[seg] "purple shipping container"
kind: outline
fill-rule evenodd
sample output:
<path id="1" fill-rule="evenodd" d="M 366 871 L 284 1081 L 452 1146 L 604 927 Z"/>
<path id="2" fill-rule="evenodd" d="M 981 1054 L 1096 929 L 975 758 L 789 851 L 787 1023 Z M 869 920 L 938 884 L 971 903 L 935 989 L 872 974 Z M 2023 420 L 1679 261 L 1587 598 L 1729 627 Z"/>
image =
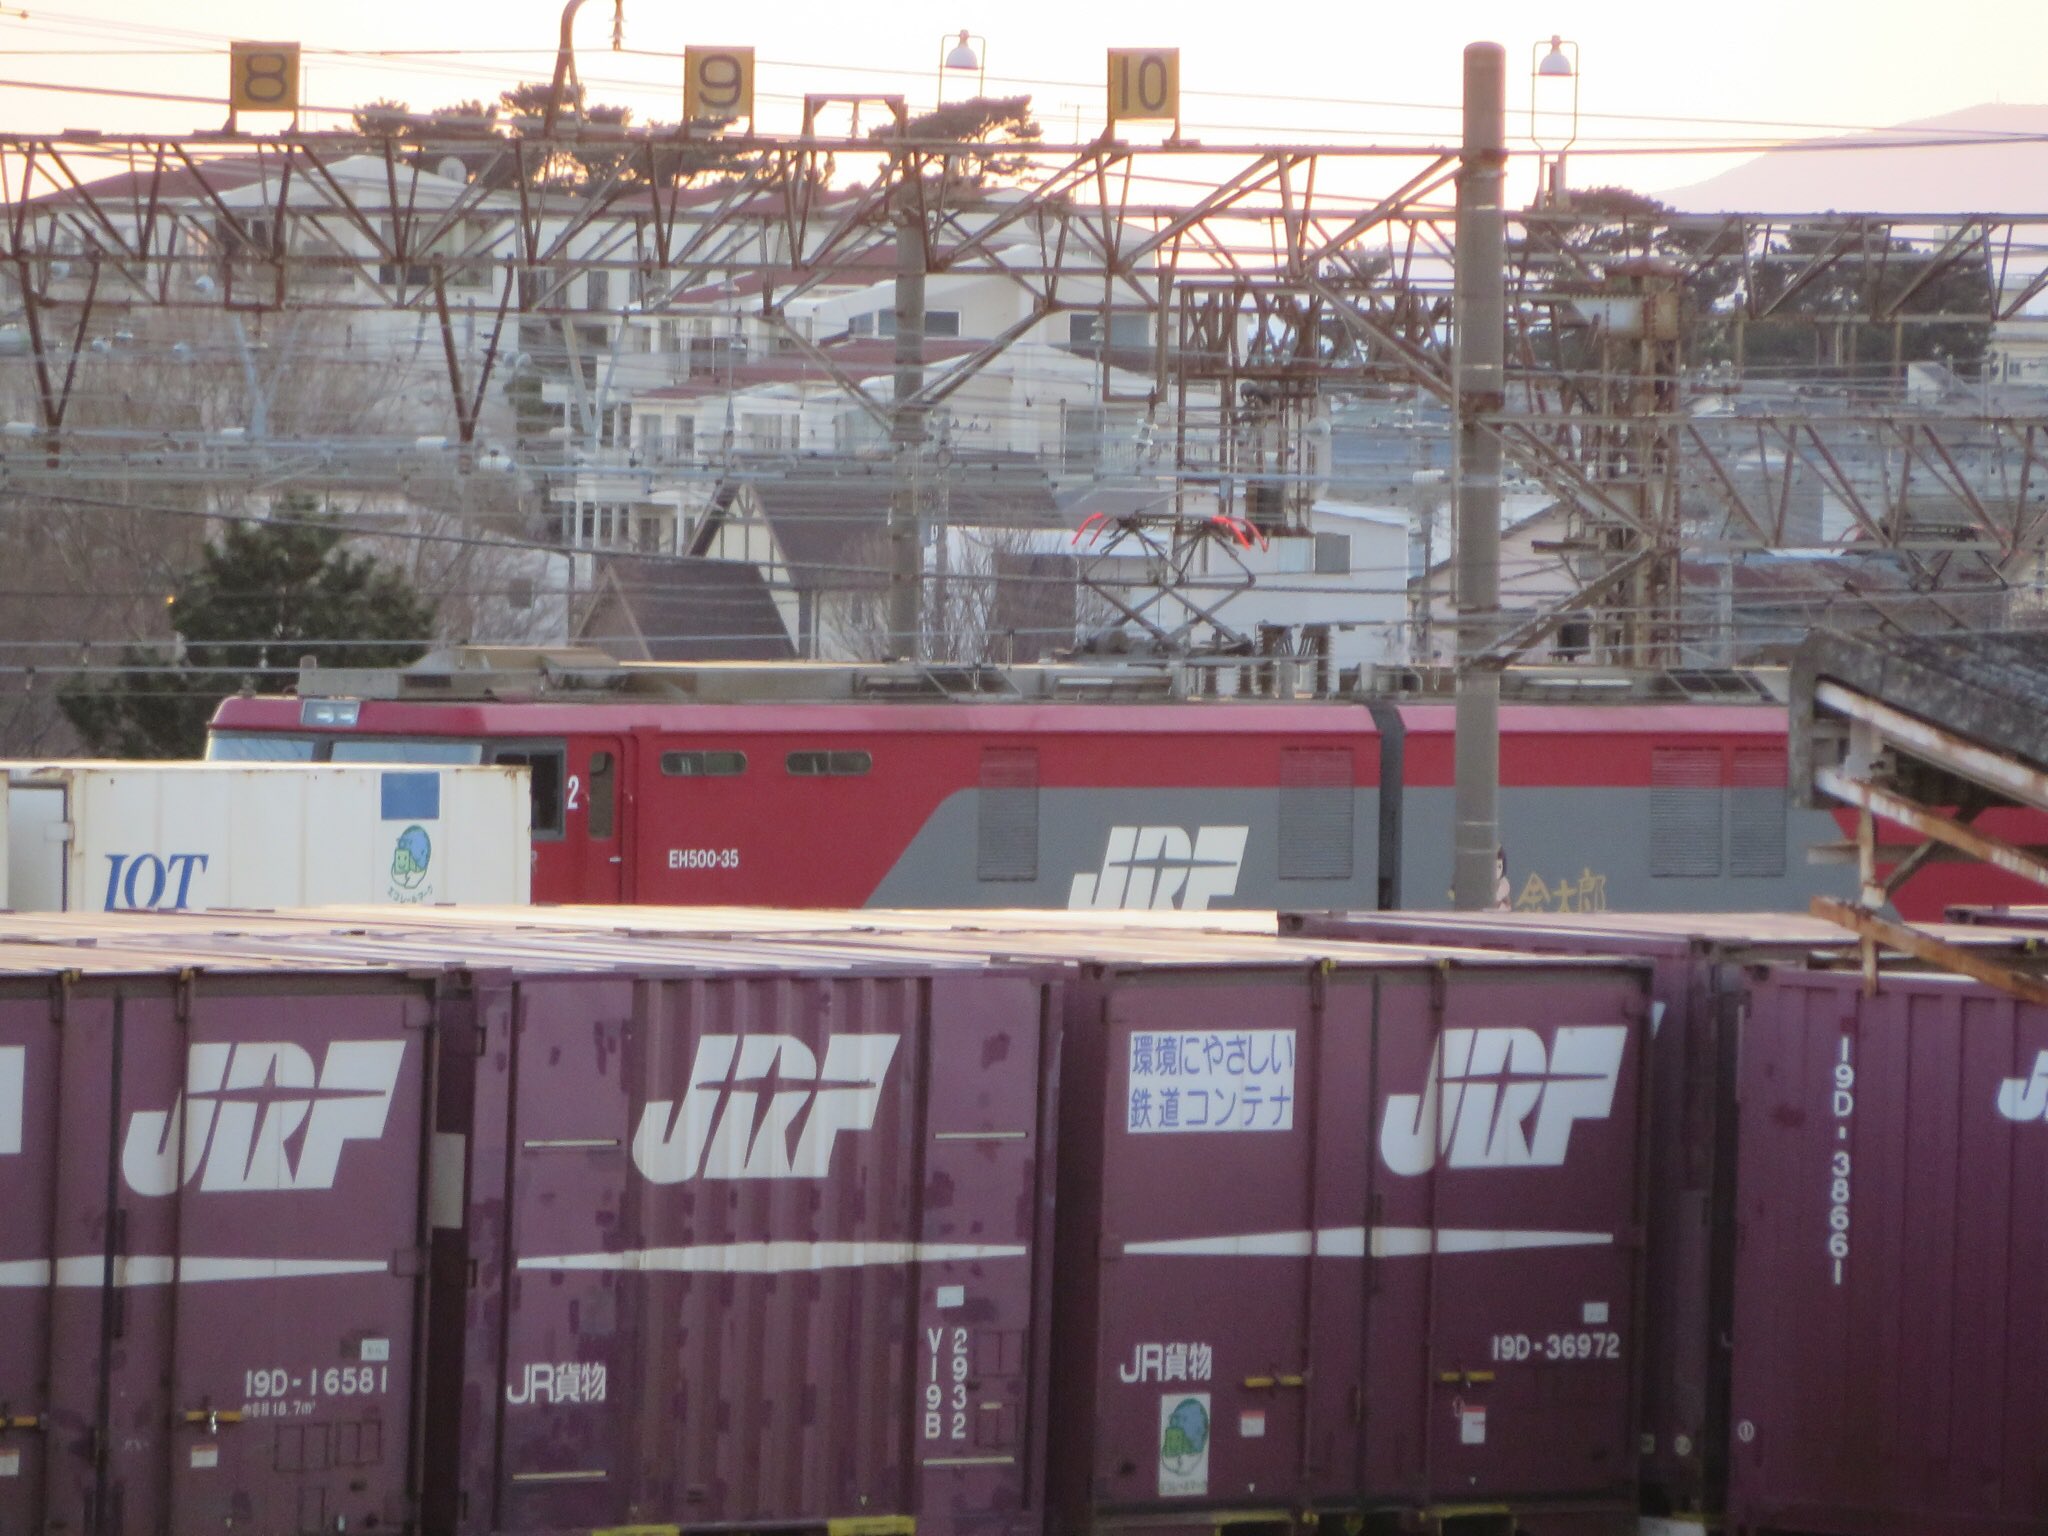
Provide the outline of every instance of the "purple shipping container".
<path id="1" fill-rule="evenodd" d="M 1784 914 L 1602 914 L 1302 913 L 1282 916 L 1287 931 L 1371 941 L 1500 948 L 1518 953 L 1617 954 L 1648 960 L 1652 968 L 1653 1015 L 1649 1059 L 1648 1211 L 1641 1422 L 1645 1505 L 1655 1512 L 1718 1510 L 1724 1503 L 1729 1316 L 1732 1263 L 1734 1041 L 1750 964 L 1854 947 L 1840 929 L 1814 918 Z"/>
<path id="2" fill-rule="evenodd" d="M 1197 966 L 1113 961 L 1084 967 L 1070 987 L 1062 1113 L 1060 1331 L 1054 1409 L 1056 1475 L 1068 1530 L 1151 1526 L 1191 1531 L 1309 1511 L 1508 1512 L 1529 1532 L 1632 1530 L 1636 1496 L 1631 1385 L 1637 1340 L 1639 1070 L 1645 982 L 1637 969 L 1560 961 L 1429 964 L 1406 952 L 1350 960 Z"/>
<path id="3" fill-rule="evenodd" d="M 0 990 L 0 1161 L 9 1190 L 0 1232 L 0 1534 L 358 1530 L 407 1522 L 415 1454 L 414 1361 L 424 1282 L 422 1176 L 432 989 L 397 976 L 269 974 L 184 977 L 160 960 L 80 953 L 38 958 L 13 945 Z"/>
<path id="4" fill-rule="evenodd" d="M 1726 1504 L 1729 1422 L 1727 1411 L 1734 1259 L 1735 1147 L 1735 1055 L 1738 1030 L 1759 965 L 1854 964 L 1857 942 L 1838 927 L 1812 917 L 1779 913 L 1621 914 L 1302 913 L 1282 916 L 1283 930 L 1373 941 L 1498 947 L 1521 953 L 1621 954 L 1650 961 L 1654 1006 L 1648 1094 L 1650 1113 L 1643 1415 L 1645 1507 L 1657 1512 L 1721 1510 Z M 2026 935 L 1987 928 L 1970 931 L 1935 929 L 1951 942 L 2000 947 L 2024 944 Z"/>
<path id="5" fill-rule="evenodd" d="M 0 1535 L 398 1530 L 532 1531 L 637 1524 L 1028 1533 L 1043 1522 L 1056 984 L 1044 974 L 945 957 L 595 933 L 423 933 L 222 914 L 202 920 L 0 920 L 0 1158 L 18 1176 L 0 1230 Z"/>
<path id="6" fill-rule="evenodd" d="M 901 955 L 877 974 L 585 978 L 478 985 L 473 1055 L 444 1064 L 441 1169 L 467 1169 L 437 1189 L 437 1336 L 460 1343 L 460 1362 L 436 1356 L 437 1381 L 461 1386 L 435 1402 L 428 1456 L 437 1526 L 483 1533 L 648 1525 L 818 1527 L 850 1521 L 867 1530 L 1027 1533 L 1042 1520 L 1055 1033 L 1046 1027 L 1056 984 L 1024 972 L 958 967 L 929 975 Z"/>
<path id="7" fill-rule="evenodd" d="M 1891 975 L 1867 998 L 1854 975 L 1778 972 L 1757 984 L 1743 1036 L 1730 1517 L 1736 1528 L 1884 1536 L 1986 1536 L 2048 1529 L 2048 1123 L 2048 1012 L 1953 977 Z"/>

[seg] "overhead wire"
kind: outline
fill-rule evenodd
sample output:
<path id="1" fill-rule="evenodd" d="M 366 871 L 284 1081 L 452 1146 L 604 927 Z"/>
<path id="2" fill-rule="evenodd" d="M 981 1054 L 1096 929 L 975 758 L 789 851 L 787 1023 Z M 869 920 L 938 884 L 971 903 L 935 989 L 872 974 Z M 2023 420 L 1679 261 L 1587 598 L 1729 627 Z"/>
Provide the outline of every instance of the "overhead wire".
<path id="1" fill-rule="evenodd" d="M 1588 135 L 1574 149 L 1574 154 L 1735 154 L 1790 149 L 1830 152 L 1847 149 L 2048 143 L 2048 135 L 1992 132 L 1932 125 L 1914 128 L 1910 139 L 1813 140 L 1777 137 L 1706 138 L 1636 135 L 1631 143 L 1604 144 Z M 551 59 L 554 50 L 543 48 L 420 48 L 370 49 L 315 45 L 304 48 L 304 56 L 393 67 L 419 62 L 428 70 L 496 80 L 502 75 L 486 65 L 424 61 L 512 58 Z M 1182 91 L 1188 98 L 1438 114 L 1451 121 L 1461 109 L 1454 103 L 1190 87 Z M 1780 128 L 1873 135 L 1898 133 L 1896 127 L 1795 119 L 1583 110 L 1576 114 L 1580 121 Z M 58 22 L 65 28 L 226 43 L 229 35 L 41 10 L 31 28 Z M 923 81 L 928 70 L 895 65 L 767 58 L 756 66 L 782 70 L 849 73 Z M 120 88 L 27 81 L 0 81 L 9 88 L 74 90 L 144 99 L 225 105 L 220 98 L 126 91 Z M 585 87 L 674 94 L 673 84 L 585 73 Z M 1094 92 L 1097 82 L 1029 76 L 1000 76 L 995 84 Z M 1304 131 L 1300 125 L 1188 122 L 1184 127 L 1282 133 Z M 680 62 L 681 52 L 636 47 L 598 55 Z M 1374 132 L 1318 123 L 1305 129 L 1312 134 L 1371 137 Z M 200 56 L 213 51 L 188 41 L 185 47 L 152 52 Z M 759 92 L 760 99 L 796 103 L 800 94 Z M 343 116 L 353 107 L 306 107 L 304 111 Z M 1408 130 L 1385 130 L 1380 136 L 1432 137 Z"/>
<path id="2" fill-rule="evenodd" d="M 1778 128 L 1812 132 L 1853 133 L 1895 131 L 1895 125 L 1825 120 L 1696 113 L 1627 112 L 1583 107 L 1573 114 L 1580 120 Z M 1180 94 L 1190 98 L 1263 103 L 1282 102 L 1345 108 L 1437 113 L 1453 119 L 1462 109 L 1456 102 L 1247 90 L 1184 84 Z M 524 57 L 551 62 L 557 50 L 550 47 L 432 47 L 370 48 L 317 44 L 304 47 L 306 56 L 373 61 Z M 67 29 L 98 29 L 207 41 L 215 46 L 161 51 L 206 54 L 232 39 L 230 34 L 37 8 L 28 25 L 36 30 L 57 22 Z M 759 57 L 756 67 L 924 81 L 931 72 L 926 65 Z M 1093 93 L 1101 83 L 1096 79 L 999 74 L 994 83 Z M 680 65 L 684 51 L 635 46 L 611 50 L 589 49 L 587 55 L 651 59 Z M 1913 130 L 1925 138 L 1972 139 L 1978 131 L 1928 123 Z M 595 77 L 595 83 L 623 88 L 674 88 L 667 83 Z M 93 49 L 94 56 L 105 56 L 106 49 Z"/>
<path id="3" fill-rule="evenodd" d="M 2029 143 L 2044 142 L 2044 135 L 2003 135 L 1980 135 L 1968 138 L 1959 136 L 1938 141 L 1947 144 Z M 539 548 L 548 553 L 578 553 L 578 546 L 567 542 L 560 546 L 534 546 L 523 543 L 507 543 L 503 546 L 520 549 Z M 1210 184 L 1194 178 L 1160 178 L 1150 184 L 1166 186 L 1205 187 Z M 222 512 L 179 508 L 156 508 L 160 511 L 168 511 L 181 515 L 198 516 L 218 520 L 225 516 Z M 1256 93 L 1189 93 L 1214 95 L 1253 100 L 1292 100 L 1309 98 L 1288 98 L 1266 97 Z M 143 99 L 173 99 L 194 100 L 211 105 L 220 105 L 215 98 L 176 98 L 153 94 Z M 595 473 L 604 473 L 606 466 L 586 466 L 564 465 L 565 471 L 586 470 Z M 1026 413 L 1013 410 L 1006 412 L 996 412 L 1006 420 L 1022 420 Z M 1454 109 L 1426 104 L 1406 104 L 1417 109 L 1450 111 Z M 1615 152 L 1640 153 L 1660 152 L 1650 147 L 1639 146 L 1635 148 Z M 1885 147 L 1881 144 L 1864 145 L 1860 144 L 1831 145 L 1830 148 Z M 1590 145 L 1576 153 L 1592 154 L 1601 152 L 1597 145 Z M 1726 152 L 1724 142 L 1712 140 L 1713 152 Z M 863 567 L 859 573 L 873 576 L 879 568 Z M 350 56 L 350 51 L 336 49 L 335 56 L 340 57 Z M 465 541 L 489 545 L 500 543 L 493 540 Z M 1788 147 L 1783 143 L 1751 146 L 1752 147 Z M 771 95 L 763 99 L 795 100 L 788 96 L 776 97 Z M 392 530 L 375 530 L 376 536 L 386 536 Z M 275 519 L 258 517 L 245 520 L 262 521 L 275 521 Z M 1261 130 L 1254 127 L 1245 131 L 1287 131 L 1278 129 Z M 1659 121 L 1689 121 L 1681 118 L 1659 119 Z M 855 70 L 860 66 L 832 66 Z M 1794 143 L 1791 147 L 1819 147 Z M 1060 85 L 1064 82 L 1036 82 L 1035 83 Z M 118 94 L 113 92 L 101 91 L 95 94 Z M 1408 589 L 1386 589 L 1390 593 Z M 1268 585 L 1267 590 L 1283 590 Z M 1347 105 L 1363 105 L 1363 103 L 1343 103 Z M 1745 120 L 1727 120 L 1738 124 Z M 595 77 L 593 83 L 604 83 Z M 1380 103 L 1382 107 L 1396 104 Z M 1328 590 L 1325 588 L 1314 588 L 1309 590 Z M 620 552 L 629 556 L 634 552 Z M 543 50 L 530 50 L 541 54 Z M 911 71 L 901 71 L 908 76 Z"/>

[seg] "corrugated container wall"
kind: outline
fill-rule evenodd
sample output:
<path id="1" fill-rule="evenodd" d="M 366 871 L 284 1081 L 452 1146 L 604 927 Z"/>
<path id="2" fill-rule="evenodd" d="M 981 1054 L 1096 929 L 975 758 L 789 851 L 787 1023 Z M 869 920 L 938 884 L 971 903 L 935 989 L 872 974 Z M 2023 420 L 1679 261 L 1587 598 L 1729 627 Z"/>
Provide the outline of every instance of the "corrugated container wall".
<path id="1" fill-rule="evenodd" d="M 1640 1256 L 1638 1151 L 1644 980 L 1638 969 L 1586 964 L 1439 966 L 1412 956 L 1372 964 L 1087 968 L 1070 993 L 1062 1149 L 1060 1336 L 1054 1409 L 1055 1463 L 1068 1529 L 1155 1527 L 1190 1531 L 1299 1511 L 1500 1506 L 1530 1532 L 1632 1529 L 1637 1498 L 1633 1390 Z"/>
<path id="2" fill-rule="evenodd" d="M 1855 976 L 1781 972 L 1758 981 L 1742 1039 L 1730 1521 L 1744 1531 L 1791 1530 L 1861 1536 L 2041 1532 L 2048 1523 L 2048 1012 L 1951 977 L 1890 976 L 1866 999 Z"/>
<path id="3" fill-rule="evenodd" d="M 525 768 L 424 766 L 407 768 L 292 764 L 11 762 L 0 765 L 0 856 L 7 907 L 19 911 L 197 910 L 228 907 L 279 908 L 348 902 L 413 906 L 453 902 L 525 902 L 531 886 L 530 779 Z"/>
<path id="4" fill-rule="evenodd" d="M 1042 1517 L 1051 1198 L 1056 982 L 985 968 L 921 975 L 897 961 L 894 974 L 528 979 L 478 992 L 474 1057 L 447 1065 L 441 1166 L 468 1168 L 438 1189 L 435 1273 L 458 1288 L 436 1331 L 463 1351 L 434 1370 L 462 1390 L 435 1405 L 428 1457 L 435 1511 L 460 1532 L 533 1532 L 637 1525 L 806 1526 L 865 1519 L 873 1528 L 1024 1536 Z"/>
<path id="5" fill-rule="evenodd" d="M 589 933 L 474 937 L 278 919 L 16 918 L 0 951 L 0 1165 L 15 1192 L 0 1223 L 0 1536 L 399 1530 L 511 1532 L 658 1524 L 1033 1536 L 1043 1521 L 1058 983 L 1040 972 L 951 960 Z"/>
<path id="6" fill-rule="evenodd" d="M 401 1526 L 414 1515 L 414 1357 L 424 1276 L 422 1183 L 434 996 L 429 987 L 387 977 L 274 975 L 182 981 L 166 966 L 155 976 L 0 981 L 0 1165 L 9 1189 L 0 1230 L 0 1535 L 339 1531 Z"/>
<path id="7" fill-rule="evenodd" d="M 1842 931 L 1818 920 L 1786 914 L 1636 915 L 1299 913 L 1282 916 L 1285 930 L 1369 941 L 1497 948 L 1521 954 L 1618 954 L 1645 959 L 1652 967 L 1653 1007 L 1648 1059 L 1648 1202 L 1641 1439 L 1646 1507 L 1660 1512 L 1719 1510 L 1725 1487 L 1731 1225 L 1734 1196 L 1733 1117 L 1735 1024 L 1748 989 L 1744 966 L 1768 959 L 1791 960 L 1816 949 L 1850 947 Z"/>

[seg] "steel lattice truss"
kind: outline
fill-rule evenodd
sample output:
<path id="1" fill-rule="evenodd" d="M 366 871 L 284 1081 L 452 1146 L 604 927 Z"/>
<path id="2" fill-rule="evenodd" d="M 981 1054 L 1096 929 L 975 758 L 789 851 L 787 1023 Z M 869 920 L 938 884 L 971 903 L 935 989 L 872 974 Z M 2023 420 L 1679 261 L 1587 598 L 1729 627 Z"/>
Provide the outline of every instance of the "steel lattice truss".
<path id="1" fill-rule="evenodd" d="M 640 317 L 703 312 L 710 289 L 783 333 L 867 410 L 880 410 L 828 354 L 786 320 L 790 304 L 828 284 L 876 282 L 903 238 L 921 242 L 926 273 L 995 275 L 1028 297 L 1022 320 L 925 385 L 911 409 L 934 407 L 1053 313 L 1101 306 L 1151 317 L 1147 403 L 1176 413 L 1176 470 L 1228 485 L 1249 423 L 1288 430 L 1327 393 L 1412 388 L 1481 417 L 1517 466 L 1579 511 L 1585 586 L 1559 614 L 1612 603 L 1635 615 L 1607 648 L 1643 661 L 1669 646 L 1677 553 L 1686 546 L 1767 547 L 1788 542 L 1790 510 L 1816 487 L 1849 512 L 1863 541 L 1899 551 L 1924 586 L 1938 588 L 1958 556 L 2001 569 L 2042 542 L 2048 420 L 1987 399 L 1907 400 L 1895 383 L 1922 336 L 1982 337 L 2048 296 L 2048 217 L 1598 216 L 1584 209 L 1510 215 L 1507 390 L 1500 401 L 1452 400 L 1455 150 L 1282 145 L 992 145 L 905 136 L 706 139 L 603 134 L 588 124 L 574 137 L 413 140 L 356 137 L 0 138 L 10 298 L 28 332 L 46 466 L 56 468 L 81 342 L 98 318 L 124 308 L 418 312 L 439 329 L 461 441 L 470 442 L 508 323 L 617 320 L 621 306 L 579 302 L 576 276 L 604 270 Z M 1790 387 L 1724 411 L 1702 407 L 1702 357 L 1683 352 L 1708 337 L 1724 394 L 1778 367 L 1798 376 L 1867 368 L 1878 384 L 1815 405 Z M 490 334 L 481 350 L 456 346 L 453 288 L 483 293 Z M 1185 431 L 1189 389 L 1222 401 L 1223 421 L 1206 452 Z M 1526 646 L 1556 616 L 1505 641 Z"/>

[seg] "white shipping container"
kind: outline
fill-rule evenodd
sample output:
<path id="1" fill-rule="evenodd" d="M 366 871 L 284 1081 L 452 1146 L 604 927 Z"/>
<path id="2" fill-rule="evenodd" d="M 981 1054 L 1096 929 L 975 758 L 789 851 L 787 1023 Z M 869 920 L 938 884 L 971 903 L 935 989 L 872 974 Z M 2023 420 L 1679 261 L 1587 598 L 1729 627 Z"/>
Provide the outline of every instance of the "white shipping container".
<path id="1" fill-rule="evenodd" d="M 20 761 L 0 761 L 0 859 L 8 908 L 19 911 L 302 907 L 338 903 L 525 903 L 531 899 L 530 774 L 522 767 L 419 767 L 192 762 Z"/>

